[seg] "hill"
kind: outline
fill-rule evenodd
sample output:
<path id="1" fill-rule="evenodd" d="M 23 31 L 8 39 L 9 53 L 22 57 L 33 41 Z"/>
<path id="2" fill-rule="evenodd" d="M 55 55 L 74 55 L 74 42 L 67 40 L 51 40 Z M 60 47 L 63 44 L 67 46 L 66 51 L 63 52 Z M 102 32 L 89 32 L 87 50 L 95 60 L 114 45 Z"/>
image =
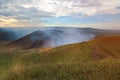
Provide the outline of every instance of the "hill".
<path id="1" fill-rule="evenodd" d="M 104 30 L 100 29 L 84 28 L 73 28 L 57 27 L 53 27 L 49 28 L 29 28 L 31 29 L 25 28 L 17 28 L 14 30 L 13 28 L 13 32 L 17 35 L 19 36 L 16 37 L 17 39 L 11 42 L 7 45 L 5 45 L 11 48 L 18 49 L 25 49 L 42 48 L 46 48 L 59 46 L 69 44 L 77 43 L 81 42 L 88 41 L 96 37 L 105 36 L 113 36 L 120 35 L 120 31 L 118 30 Z M 8 32 L 8 34 L 9 34 L 13 35 L 12 34 Z M 4 38 L 6 36 L 5 34 Z M 37 31 L 35 30 L 38 29 Z M 23 36 L 25 37 L 20 37 Z M 1 39 L 3 39 L 2 37 Z M 17 31 L 19 32 L 16 32 Z M 25 34 L 22 34 L 23 33 Z M 18 37 L 20 38 L 17 38 Z M 3 41 L 2 42 L 3 44 Z"/>
<path id="2" fill-rule="evenodd" d="M 51 49 L 47 52 L 45 52 L 45 54 L 47 53 L 47 56 L 45 56 L 45 61 L 43 57 L 43 61 L 42 62 L 46 61 L 50 62 L 48 61 L 52 62 L 53 59 L 53 61 L 57 61 L 57 62 L 62 60 L 62 62 L 67 61 L 71 62 L 74 61 L 89 61 L 100 60 L 105 59 L 109 57 L 118 58 L 120 58 L 120 36 L 103 36 L 105 37 L 100 37 L 87 42 L 78 43 L 74 44 L 66 45 L 58 47 Z"/>
<path id="3" fill-rule="evenodd" d="M 101 36 L 108 35 L 120 35 L 120 30 L 105 30 L 101 29 L 89 28 L 77 28 L 69 27 L 65 27 L 59 26 L 61 27 L 18 27 L 20 28 L 16 27 L 18 28 L 13 27 L 9 28 L 0 28 L 0 41 L 3 40 L 7 40 L 5 39 L 14 41 L 19 39 L 38 30 L 45 32 L 44 31 L 46 32 L 47 31 L 53 30 L 51 31 L 57 31 L 55 30 L 59 31 L 57 30 L 64 32 L 62 31 L 67 32 L 69 31 L 69 33 L 75 33 L 80 34 L 78 33 L 82 34 L 80 32 L 84 33 L 82 32 L 89 34 L 98 35 L 96 36 L 100 35 L 99 36 L 103 35 Z"/>
<path id="4" fill-rule="evenodd" d="M 91 33 L 85 32 L 83 31 L 85 30 L 74 28 L 50 28 L 52 29 L 44 30 L 38 30 L 27 35 L 21 38 L 11 42 L 10 44 L 6 45 L 7 46 L 13 47 L 21 49 L 25 49 L 40 48 L 44 48 L 53 47 L 69 44 L 76 43 L 86 41 L 92 39 L 95 35 Z"/>
<path id="5" fill-rule="evenodd" d="M 13 31 L 0 28 L 0 41 L 13 41 L 11 40 L 15 39 L 16 35 Z"/>
<path id="6" fill-rule="evenodd" d="M 120 36 L 105 36 L 103 37 L 97 37 L 97 38 L 90 41 L 79 43 L 66 45 L 53 48 L 33 49 L 21 50 L 17 50 L 9 52 L 4 53 L 0 52 L 0 65 L 1 63 L 0 72 L 1 73 L 0 78 L 2 80 L 89 80 L 119 80 L 120 78 L 120 74 L 119 76 L 120 70 L 120 41 Z M 0 50 L 1 51 L 4 49 Z"/>
<path id="7" fill-rule="evenodd" d="M 90 41 L 87 43 L 90 48 L 91 48 L 92 52 L 94 55 L 94 56 L 98 57 L 97 56 L 100 58 L 106 58 L 107 56 L 111 56 L 117 58 L 120 56 L 119 52 L 120 54 L 120 47 L 119 49 L 120 43 L 120 36 L 105 36 L 103 37 L 99 37 L 95 39 Z"/>
<path id="8" fill-rule="evenodd" d="M 17 40 L 13 41 L 6 45 L 5 46 L 16 48 L 21 49 L 25 49 L 38 48 L 39 47 L 40 48 L 47 47 L 51 46 L 50 39 L 50 37 L 46 35 L 43 31 L 36 31 L 23 37 Z"/>

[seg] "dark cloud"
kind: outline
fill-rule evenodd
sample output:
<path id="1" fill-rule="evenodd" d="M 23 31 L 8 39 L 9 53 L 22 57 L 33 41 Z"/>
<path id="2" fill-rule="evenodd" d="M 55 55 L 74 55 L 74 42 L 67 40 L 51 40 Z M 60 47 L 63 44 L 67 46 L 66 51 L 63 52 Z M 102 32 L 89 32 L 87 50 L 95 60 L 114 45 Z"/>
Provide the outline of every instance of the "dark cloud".
<path id="1" fill-rule="evenodd" d="M 20 0 L 22 1 L 14 0 L 0 0 L 0 16 L 3 17 L 13 18 L 19 20 L 31 20 L 35 18 L 43 18 L 54 17 L 54 13 L 48 12 L 42 10 L 38 10 L 38 9 L 34 7 L 26 8 L 20 5 L 23 3 L 29 3 L 29 1 L 27 0 Z"/>
<path id="2" fill-rule="evenodd" d="M 15 15 L 17 13 L 12 12 L 14 11 L 6 10 L 0 10 L 0 16 L 10 17 Z"/>
<path id="3" fill-rule="evenodd" d="M 29 4 L 27 3 L 31 3 L 35 0 L 18 0 L 20 1 L 16 0 L 1 0 L 0 3 L 1 4 L 0 7 L 0 16 L 6 17 L 10 17 L 20 20 L 29 20 L 33 18 L 44 18 L 55 17 L 56 13 L 55 12 L 51 12 L 43 10 L 38 10 L 37 8 L 33 7 L 26 8 L 21 5 L 26 3 Z M 40 2 L 38 0 L 36 1 Z M 65 0 L 60 0 L 63 1 Z"/>
<path id="4" fill-rule="evenodd" d="M 54 14 L 52 13 L 46 12 L 41 10 L 41 11 L 36 9 L 36 8 L 33 7 L 29 8 L 19 7 L 19 9 L 16 13 L 17 15 L 15 17 L 16 19 L 21 20 L 32 20 L 34 18 L 44 18 L 53 17 Z"/>
<path id="5" fill-rule="evenodd" d="M 10 3 L 11 0 L 0 0 L 0 6 L 3 5 Z"/>
<path id="6" fill-rule="evenodd" d="M 18 20 L 31 20 L 31 17 L 25 16 L 15 16 L 14 18 Z"/>
<path id="7" fill-rule="evenodd" d="M 119 7 L 116 7 L 116 9 L 120 9 L 120 5 Z"/>

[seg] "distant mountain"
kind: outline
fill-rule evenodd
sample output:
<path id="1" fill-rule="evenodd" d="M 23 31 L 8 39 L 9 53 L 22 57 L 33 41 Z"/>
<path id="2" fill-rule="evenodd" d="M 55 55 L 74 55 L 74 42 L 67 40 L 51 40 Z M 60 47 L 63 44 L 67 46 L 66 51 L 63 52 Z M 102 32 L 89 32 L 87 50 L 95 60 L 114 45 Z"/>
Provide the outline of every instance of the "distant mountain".
<path id="1" fill-rule="evenodd" d="M 52 45 L 48 42 L 50 42 L 50 38 L 46 35 L 45 34 L 44 32 L 40 31 L 36 31 L 26 36 L 12 42 L 8 44 L 8 46 L 17 47 L 22 48 L 20 49 L 25 49 L 38 48 L 38 47 L 41 48 L 45 46 L 46 47 L 48 47 Z"/>
<path id="2" fill-rule="evenodd" d="M 58 27 L 55 27 L 51 28 L 43 28 L 40 30 L 35 31 L 27 35 L 26 35 L 23 37 L 14 41 L 7 45 L 11 46 L 15 46 L 16 48 L 16 46 L 22 49 L 26 49 L 39 48 L 44 48 L 53 47 L 69 44 L 77 43 L 81 42 L 88 41 L 96 37 L 102 36 L 115 35 L 120 35 L 120 31 L 114 30 L 116 31 L 112 30 L 104 30 L 100 29 L 84 28 L 72 28 Z"/>
<path id="3" fill-rule="evenodd" d="M 97 36 L 107 36 L 111 35 L 109 36 L 114 35 L 112 36 L 116 35 L 120 35 L 120 30 L 107 30 L 101 29 L 89 28 L 83 28 L 85 31 L 86 32 L 95 34 Z"/>
<path id="4" fill-rule="evenodd" d="M 39 48 L 54 47 L 62 45 L 76 43 L 90 40 L 90 39 L 94 38 L 95 35 L 91 33 L 88 33 L 81 29 L 75 28 L 52 28 L 50 29 L 42 30 L 38 30 L 21 38 L 10 43 L 9 45 L 12 46 L 18 46 L 23 49 Z"/>
<path id="5" fill-rule="evenodd" d="M 0 28 L 0 33 L 3 35 L 3 32 L 7 33 L 7 36 L 5 33 L 5 36 L 2 36 L 0 34 L 0 41 L 3 40 L 5 40 L 7 37 L 8 41 L 9 39 L 12 40 L 16 40 L 21 38 L 29 34 L 38 30 L 44 31 L 47 30 L 69 30 L 74 33 L 75 30 L 71 30 L 74 29 L 79 30 L 81 33 L 81 31 L 87 33 L 93 34 L 98 36 L 99 35 L 111 35 L 109 34 L 113 35 L 117 35 L 120 34 L 120 30 L 105 30 L 101 29 L 87 28 L 79 28 L 65 27 L 21 27 L 19 28 Z"/>
<path id="6" fill-rule="evenodd" d="M 10 41 L 14 40 L 17 35 L 12 31 L 11 30 L 7 30 L 2 28 L 0 28 L 0 41 Z"/>

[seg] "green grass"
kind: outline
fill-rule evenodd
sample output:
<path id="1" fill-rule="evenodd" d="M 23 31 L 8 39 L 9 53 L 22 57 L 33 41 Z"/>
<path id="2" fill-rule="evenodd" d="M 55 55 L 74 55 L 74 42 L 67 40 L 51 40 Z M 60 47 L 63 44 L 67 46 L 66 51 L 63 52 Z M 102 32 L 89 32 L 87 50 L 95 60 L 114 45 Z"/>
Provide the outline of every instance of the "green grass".
<path id="1" fill-rule="evenodd" d="M 114 48 L 112 53 L 110 54 L 108 54 L 104 51 L 100 51 L 108 55 L 105 58 L 103 54 L 99 52 L 98 53 L 94 52 L 93 54 L 93 50 L 95 51 L 99 51 L 99 49 L 101 50 L 101 48 L 100 46 L 102 43 L 96 47 L 97 42 L 87 42 L 89 43 L 84 42 L 82 43 L 72 44 L 58 47 L 45 51 L 37 50 L 39 49 L 21 50 L 15 50 L 5 51 L 7 52 L 1 51 L 1 50 L 5 50 L 7 48 L 0 48 L 0 75 L 0 80 L 120 80 L 120 60 L 119 56 L 120 52 L 118 51 L 118 52 L 114 51 L 115 50 L 119 48 Z M 110 48 L 108 49 L 106 48 L 107 49 L 107 53 L 109 49 L 111 50 Z M 103 58 L 97 58 L 95 57 L 100 57 L 99 56 Z M 115 53 L 115 55 L 114 56 L 110 56 L 113 55 L 113 54 Z M 117 56 L 116 58 L 115 56 L 116 54 Z"/>
<path id="2" fill-rule="evenodd" d="M 13 63 L 12 65 L 7 71 L 5 70 L 1 80 L 119 80 L 120 78 L 120 60 L 115 59 L 111 58 L 103 61 L 95 62 L 89 62 L 83 63 L 85 62 L 81 62 L 77 63 L 79 62 L 74 63 L 76 62 L 66 63 L 58 63 L 50 64 L 52 63 L 46 64 L 44 62 L 44 64 L 39 63 L 35 64 L 28 64 L 23 61 L 23 62 L 18 61 L 20 62 L 18 63 Z"/>

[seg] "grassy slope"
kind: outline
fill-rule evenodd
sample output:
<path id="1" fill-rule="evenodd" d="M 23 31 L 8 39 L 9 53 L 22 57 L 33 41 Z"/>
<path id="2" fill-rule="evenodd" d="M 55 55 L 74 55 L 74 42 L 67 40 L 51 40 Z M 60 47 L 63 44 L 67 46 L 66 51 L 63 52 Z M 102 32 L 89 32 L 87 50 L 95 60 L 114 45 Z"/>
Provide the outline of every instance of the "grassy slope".
<path id="1" fill-rule="evenodd" d="M 120 80 L 120 46 L 120 37 L 116 36 L 112 36 L 114 37 L 103 37 L 92 40 L 88 42 L 73 44 L 62 46 L 51 49 L 45 49 L 41 50 L 39 49 L 23 50 L 9 51 L 11 50 L 5 51 L 1 51 L 4 48 L 1 48 L 0 60 L 0 80 Z"/>
<path id="2" fill-rule="evenodd" d="M 107 37 L 101 37 L 88 42 L 89 43 L 87 43 L 90 48 L 91 48 L 93 56 L 96 58 L 100 59 L 108 57 L 110 57 L 110 56 L 115 58 L 119 58 L 120 56 L 120 36 L 109 36 Z"/>

